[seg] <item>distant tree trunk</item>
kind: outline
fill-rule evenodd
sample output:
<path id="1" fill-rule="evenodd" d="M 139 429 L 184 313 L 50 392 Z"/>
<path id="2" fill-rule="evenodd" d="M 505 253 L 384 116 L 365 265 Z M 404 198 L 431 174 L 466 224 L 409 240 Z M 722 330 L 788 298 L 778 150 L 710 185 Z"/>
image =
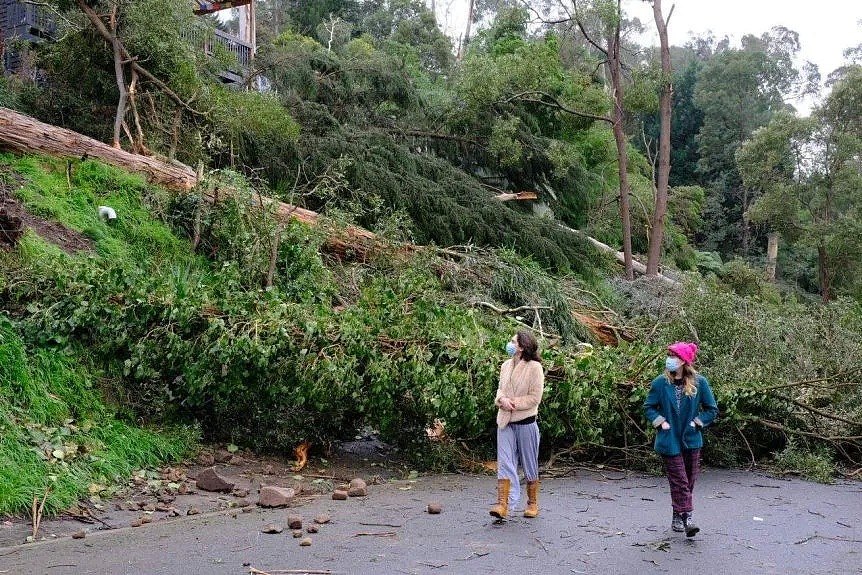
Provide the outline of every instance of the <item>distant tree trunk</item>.
<path id="1" fill-rule="evenodd" d="M 747 257 L 749 252 L 750 234 L 750 229 L 748 221 L 744 215 L 747 213 L 749 206 L 749 192 L 747 186 L 742 185 L 742 210 L 743 216 L 741 224 L 742 228 L 741 233 L 742 253 L 744 257 Z"/>
<path id="2" fill-rule="evenodd" d="M 766 274 L 769 281 L 775 281 L 777 269 L 778 241 L 778 232 L 770 232 L 768 235 L 767 260 Z"/>
<path id="3" fill-rule="evenodd" d="M 673 6 L 666 21 L 662 15 L 661 0 L 653 0 L 653 7 L 654 19 L 659 33 L 662 75 L 662 89 L 660 99 L 660 131 L 658 165 L 655 206 L 650 233 L 647 267 L 647 275 L 656 275 L 661 261 L 664 229 L 664 223 L 667 207 L 671 144 L 670 140 L 671 130 L 671 108 L 673 87 L 672 82 L 672 72 L 667 28 L 667 24 L 673 12 Z"/>
<path id="4" fill-rule="evenodd" d="M 831 284 L 828 255 L 825 246 L 822 244 L 818 244 L 818 270 L 821 298 L 824 303 L 828 302 L 832 299 Z"/>
<path id="5" fill-rule="evenodd" d="M 469 5 L 468 11 L 466 28 L 464 36 L 462 41 L 461 41 L 458 53 L 458 60 L 462 59 L 468 43 L 470 38 L 472 22 L 474 13 L 475 0 L 470 0 Z"/>
<path id="6" fill-rule="evenodd" d="M 609 40 L 608 53 L 608 63 L 612 83 L 614 103 L 613 128 L 618 154 L 618 166 L 620 197 L 620 207 L 622 223 L 622 234 L 625 274 L 627 279 L 634 280 L 634 275 L 632 259 L 631 226 L 629 195 L 629 185 L 627 173 L 627 142 L 623 127 L 623 89 L 621 55 L 620 28 L 619 23 Z M 620 9 L 620 0 L 618 0 L 618 14 Z"/>

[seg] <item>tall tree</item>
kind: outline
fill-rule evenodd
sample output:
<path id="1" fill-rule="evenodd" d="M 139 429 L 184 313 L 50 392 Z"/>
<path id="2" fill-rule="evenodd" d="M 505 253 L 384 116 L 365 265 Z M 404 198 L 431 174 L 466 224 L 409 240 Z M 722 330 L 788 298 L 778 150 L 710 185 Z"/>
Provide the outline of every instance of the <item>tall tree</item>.
<path id="1" fill-rule="evenodd" d="M 758 196 L 744 185 L 736 165 L 735 152 L 756 128 L 767 124 L 774 112 L 789 107 L 783 102 L 800 84 L 800 75 L 792 63 L 800 48 L 797 34 L 784 28 L 775 28 L 759 37 L 749 35 L 743 38 L 741 48 L 719 52 L 707 61 L 699 77 L 694 99 L 704 115 L 703 125 L 697 137 L 700 171 L 707 182 L 708 194 L 705 218 L 707 226 L 705 242 L 707 249 L 717 249 L 725 255 L 749 254 L 752 231 L 743 216 Z"/>
<path id="2" fill-rule="evenodd" d="M 653 13 L 659 36 L 661 61 L 661 91 L 659 104 L 660 124 L 660 133 L 658 163 L 656 186 L 655 205 L 650 232 L 648 258 L 646 271 L 648 275 L 656 275 L 660 265 L 664 232 L 664 222 L 667 208 L 668 186 L 670 170 L 671 138 L 671 104 L 673 91 L 671 62 L 667 26 L 673 12 L 673 6 L 665 20 L 662 11 L 661 0 L 652 0 Z"/>
<path id="3" fill-rule="evenodd" d="M 858 271 L 862 265 L 862 252 L 858 240 L 862 231 L 862 165 L 858 162 L 862 152 L 862 131 L 859 119 L 862 115 L 862 67 L 855 67 L 835 86 L 823 105 L 808 118 L 799 118 L 786 111 L 777 114 L 767 126 L 758 130 L 738 151 L 737 159 L 744 183 L 761 194 L 746 214 L 752 222 L 766 224 L 789 242 L 798 242 L 816 249 L 819 288 L 822 299 L 828 301 L 834 297 L 836 288 L 856 292 L 859 288 Z"/>

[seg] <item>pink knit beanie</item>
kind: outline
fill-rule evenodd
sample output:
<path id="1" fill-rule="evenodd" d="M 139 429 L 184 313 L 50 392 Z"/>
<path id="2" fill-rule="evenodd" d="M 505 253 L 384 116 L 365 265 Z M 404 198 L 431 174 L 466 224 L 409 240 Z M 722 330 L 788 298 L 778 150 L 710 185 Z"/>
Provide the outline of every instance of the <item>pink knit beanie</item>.
<path id="1" fill-rule="evenodd" d="M 668 346 L 668 350 L 675 354 L 687 364 L 693 364 L 695 360 L 698 349 L 698 347 L 695 343 L 683 342 L 677 342 Z"/>

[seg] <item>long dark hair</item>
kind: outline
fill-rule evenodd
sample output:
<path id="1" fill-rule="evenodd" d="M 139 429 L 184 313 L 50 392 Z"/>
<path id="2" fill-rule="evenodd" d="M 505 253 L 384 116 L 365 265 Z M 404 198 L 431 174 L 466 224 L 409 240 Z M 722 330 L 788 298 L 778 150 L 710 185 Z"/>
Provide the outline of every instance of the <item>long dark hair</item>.
<path id="1" fill-rule="evenodd" d="M 541 359 L 538 353 L 538 344 L 535 338 L 531 333 L 524 331 L 518 331 L 517 336 L 518 344 L 521 348 L 521 359 L 528 361 L 535 361 L 541 363 Z"/>

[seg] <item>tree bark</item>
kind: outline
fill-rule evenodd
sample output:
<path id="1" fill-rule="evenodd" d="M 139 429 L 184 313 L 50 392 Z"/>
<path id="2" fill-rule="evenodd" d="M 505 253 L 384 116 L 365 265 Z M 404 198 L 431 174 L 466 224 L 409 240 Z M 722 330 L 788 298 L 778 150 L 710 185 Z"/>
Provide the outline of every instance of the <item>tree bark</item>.
<path id="1" fill-rule="evenodd" d="M 43 123 L 33 118 L 6 108 L 0 108 L 0 148 L 21 153 L 35 153 L 64 158 L 92 157 L 131 172 L 140 173 L 149 181 L 173 190 L 188 191 L 197 184 L 196 174 L 190 167 L 177 163 L 171 163 L 148 156 L 142 156 L 126 152 L 99 141 L 69 130 Z"/>
<path id="2" fill-rule="evenodd" d="M 469 3 L 465 33 L 462 41 L 460 44 L 457 57 L 459 61 L 462 59 L 467 45 L 469 42 L 475 5 L 475 0 L 470 0 Z"/>
<path id="3" fill-rule="evenodd" d="M 608 42 L 608 62 L 612 83 L 614 105 L 613 128 L 618 154 L 618 166 L 620 197 L 620 206 L 622 225 L 622 238 L 624 259 L 625 275 L 628 280 L 634 280 L 631 235 L 631 226 L 629 188 L 627 169 L 627 142 L 623 127 L 624 112 L 623 107 L 623 92 L 620 32 L 620 24 L 618 23 Z M 618 14 L 621 13 L 620 0 L 617 0 L 617 6 Z"/>
<path id="4" fill-rule="evenodd" d="M 820 286 L 820 290 L 822 301 L 825 303 L 829 302 L 832 298 L 831 287 L 831 275 L 829 269 L 829 261 L 827 252 L 825 247 L 823 244 L 819 244 L 817 249 L 818 253 L 818 273 Z"/>
<path id="5" fill-rule="evenodd" d="M 120 139 L 121 131 L 127 110 L 128 92 L 126 85 L 122 52 L 122 48 L 117 35 L 117 9 L 115 6 L 111 14 L 110 25 L 110 41 L 112 46 L 116 81 L 118 87 L 119 95 L 114 125 L 112 146 L 115 148 L 121 148 Z"/>
<path id="6" fill-rule="evenodd" d="M 777 258 L 779 243 L 779 237 L 777 232 L 771 232 L 768 234 L 767 261 L 766 274 L 769 281 L 775 281 L 777 269 Z"/>
<path id="7" fill-rule="evenodd" d="M 653 0 L 653 11 L 656 24 L 659 33 L 662 75 L 662 87 L 660 99 L 660 133 L 655 205 L 650 232 L 647 266 L 647 275 L 656 275 L 661 261 L 665 218 L 667 207 L 671 144 L 670 140 L 671 132 L 671 109 L 673 88 L 671 63 L 667 27 L 667 22 L 672 14 L 673 7 L 666 22 L 662 13 L 661 0 Z"/>

